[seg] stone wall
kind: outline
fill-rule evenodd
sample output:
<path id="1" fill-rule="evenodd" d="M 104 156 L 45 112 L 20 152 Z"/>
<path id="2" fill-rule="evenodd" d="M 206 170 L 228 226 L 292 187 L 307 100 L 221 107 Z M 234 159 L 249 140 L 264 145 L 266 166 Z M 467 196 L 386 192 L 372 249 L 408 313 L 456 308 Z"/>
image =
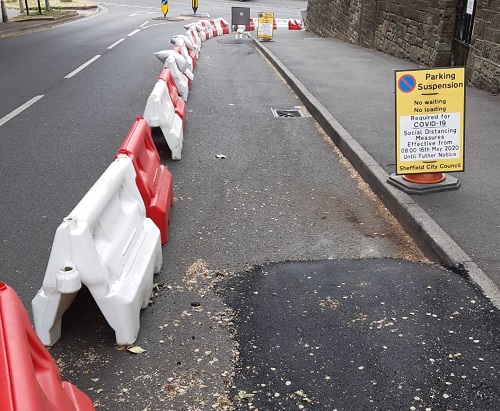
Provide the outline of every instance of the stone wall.
<path id="1" fill-rule="evenodd" d="M 494 94 L 500 94 L 500 0 L 477 0 L 476 13 L 473 33 L 467 61 L 467 77 L 471 84 L 477 87 L 488 91 Z"/>
<path id="2" fill-rule="evenodd" d="M 431 67 L 439 67 L 450 66 L 452 59 L 452 50 L 459 0 L 309 0 L 307 15 L 307 30 L 324 37 L 335 37 L 351 43 L 374 48 L 400 58 L 407 59 Z M 500 19 L 500 0 L 477 0 L 476 15 L 471 47 L 468 55 L 467 74 L 470 83 L 494 93 L 499 93 Z"/>

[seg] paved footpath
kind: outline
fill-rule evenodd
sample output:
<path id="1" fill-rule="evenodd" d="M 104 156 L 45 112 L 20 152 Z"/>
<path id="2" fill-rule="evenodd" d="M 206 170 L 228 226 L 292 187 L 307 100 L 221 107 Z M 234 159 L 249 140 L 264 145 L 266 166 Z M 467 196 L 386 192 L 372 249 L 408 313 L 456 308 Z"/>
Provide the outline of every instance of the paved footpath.
<path id="1" fill-rule="evenodd" d="M 328 134 L 335 134 L 343 152 L 402 223 L 420 242 L 421 247 L 430 251 L 445 265 L 469 274 L 499 306 L 498 287 L 500 283 L 500 178 L 500 155 L 498 135 L 500 124 L 500 98 L 472 88 L 466 89 L 465 172 L 452 174 L 462 182 L 458 190 L 434 194 L 409 196 L 388 186 L 385 182 L 388 174 L 395 173 L 395 157 L 394 70 L 422 68 L 418 65 L 372 50 L 363 48 L 334 39 L 320 38 L 304 31 L 276 30 L 272 42 L 260 43 L 268 52 L 268 57 L 282 67 L 281 71 L 298 94 L 304 93 L 310 100 L 306 105 L 324 127 L 333 129 Z M 357 159 L 348 154 L 352 150 L 359 152 Z"/>

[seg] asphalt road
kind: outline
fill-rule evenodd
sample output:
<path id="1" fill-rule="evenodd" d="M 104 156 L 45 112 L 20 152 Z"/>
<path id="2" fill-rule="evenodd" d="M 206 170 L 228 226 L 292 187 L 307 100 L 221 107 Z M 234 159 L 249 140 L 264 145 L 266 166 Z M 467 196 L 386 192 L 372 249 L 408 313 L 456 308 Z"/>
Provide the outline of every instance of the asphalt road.
<path id="1" fill-rule="evenodd" d="M 349 271 L 376 264 L 377 270 L 366 274 L 374 283 L 376 273 L 405 263 L 425 274 L 437 270 L 428 264 L 403 261 L 426 261 L 416 246 L 354 172 L 311 118 L 275 118 L 271 109 L 294 109 L 301 102 L 249 41 L 227 36 L 204 43 L 189 99 L 182 161 L 171 161 L 163 137 L 154 135 L 162 160 L 173 174 L 175 203 L 172 211 L 168 245 L 163 247 L 163 268 L 156 278 L 154 301 L 141 314 L 141 330 L 136 344 L 146 350 L 137 356 L 114 344 L 114 335 L 87 291 L 83 289 L 63 319 L 62 338 L 51 350 L 65 380 L 72 382 L 93 399 L 97 409 L 136 410 L 197 410 L 230 409 L 235 403 L 231 386 L 238 388 L 243 377 L 238 367 L 252 352 L 238 333 L 246 329 L 234 312 L 241 307 L 226 285 L 238 287 L 238 280 L 251 296 L 260 291 L 248 283 L 264 264 L 290 261 L 291 275 L 308 260 L 325 260 L 330 264 L 340 264 Z M 135 117 L 140 115 L 162 65 L 152 54 L 170 46 L 170 37 L 183 31 L 181 23 L 165 23 L 129 12 L 132 7 L 109 3 L 99 3 L 110 11 L 88 20 L 25 36 L 0 39 L 0 52 L 13 54 L 14 67 L 7 66 L 1 93 L 0 118 L 38 94 L 44 97 L 0 127 L 2 257 L 0 278 L 16 290 L 30 313 L 30 302 L 41 285 L 56 228 L 108 166 Z M 102 56 L 71 78 L 64 77 L 96 55 Z M 35 55 L 38 69 L 27 63 Z M 299 284 L 293 295 L 300 295 L 304 285 Z M 219 6 L 228 9 L 233 2 L 223 2 Z M 273 292 L 286 295 L 286 291 L 276 287 Z M 274 321 L 281 321 L 276 307 Z M 318 276 L 317 287 L 326 279 Z"/>
<path id="2" fill-rule="evenodd" d="M 238 409 L 248 409 L 249 404 L 260 410 L 414 410 L 497 410 L 500 405 L 498 355 L 500 315 L 486 298 L 467 281 L 440 268 L 405 261 L 372 259 L 270 264 L 255 269 L 230 280 L 225 287 L 229 303 L 237 312 L 238 338 L 241 355 L 233 393 L 240 401 Z"/>

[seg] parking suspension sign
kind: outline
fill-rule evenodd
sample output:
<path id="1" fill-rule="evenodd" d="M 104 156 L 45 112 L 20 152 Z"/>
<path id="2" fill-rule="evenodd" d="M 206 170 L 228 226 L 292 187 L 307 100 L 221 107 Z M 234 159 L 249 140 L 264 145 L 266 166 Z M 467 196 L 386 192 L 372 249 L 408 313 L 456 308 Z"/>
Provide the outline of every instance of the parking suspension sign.
<path id="1" fill-rule="evenodd" d="M 406 71 L 396 71 L 395 75 L 396 101 L 396 174 L 437 173 L 464 171 L 464 125 L 465 103 L 465 68 L 452 68 L 428 69 Z"/>

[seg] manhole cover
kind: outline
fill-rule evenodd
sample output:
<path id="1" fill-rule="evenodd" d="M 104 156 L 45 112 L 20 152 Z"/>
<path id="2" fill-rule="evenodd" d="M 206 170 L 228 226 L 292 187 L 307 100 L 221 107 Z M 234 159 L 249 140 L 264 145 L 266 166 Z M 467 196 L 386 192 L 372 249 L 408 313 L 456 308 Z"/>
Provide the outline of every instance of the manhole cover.
<path id="1" fill-rule="evenodd" d="M 305 110 L 300 107 L 296 107 L 293 109 L 272 109 L 273 114 L 275 117 L 290 118 L 309 117 L 309 116 Z"/>

